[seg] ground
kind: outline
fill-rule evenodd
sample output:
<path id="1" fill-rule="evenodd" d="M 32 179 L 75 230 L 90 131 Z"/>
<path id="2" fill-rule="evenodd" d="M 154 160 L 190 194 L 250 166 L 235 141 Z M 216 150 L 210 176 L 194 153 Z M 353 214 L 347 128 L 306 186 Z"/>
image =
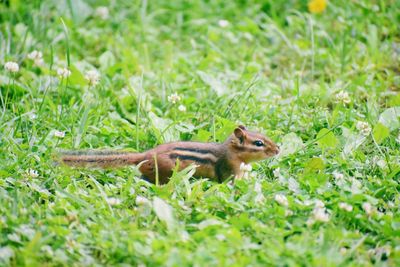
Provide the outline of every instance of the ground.
<path id="1" fill-rule="evenodd" d="M 400 132 L 400 27 L 400 2 L 396 0 L 278 1 L 121 1 L 65 0 L 21 1 L 12 0 L 0 2 L 0 187 L 0 266 L 99 266 L 103 265 L 182 266 L 400 266 Z M 172 140 L 223 141 L 239 123 L 263 133 L 281 145 L 281 152 L 277 157 L 253 164 L 247 179 L 219 183 L 191 179 L 192 169 L 176 172 L 167 186 L 156 186 L 139 179 L 139 173 L 134 166 L 114 170 L 74 169 L 57 165 L 54 160 L 59 149 L 109 148 L 142 151 Z"/>

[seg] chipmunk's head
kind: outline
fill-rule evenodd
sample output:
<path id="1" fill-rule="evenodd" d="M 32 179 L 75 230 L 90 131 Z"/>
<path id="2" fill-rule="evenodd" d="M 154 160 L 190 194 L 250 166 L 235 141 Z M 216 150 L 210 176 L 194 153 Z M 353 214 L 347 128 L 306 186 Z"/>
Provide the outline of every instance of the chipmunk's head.
<path id="1" fill-rule="evenodd" d="M 279 152 L 279 147 L 271 140 L 265 136 L 259 133 L 247 130 L 244 126 L 240 125 L 234 131 L 230 139 L 230 145 L 239 155 L 242 160 L 246 163 L 260 160 L 277 155 Z"/>

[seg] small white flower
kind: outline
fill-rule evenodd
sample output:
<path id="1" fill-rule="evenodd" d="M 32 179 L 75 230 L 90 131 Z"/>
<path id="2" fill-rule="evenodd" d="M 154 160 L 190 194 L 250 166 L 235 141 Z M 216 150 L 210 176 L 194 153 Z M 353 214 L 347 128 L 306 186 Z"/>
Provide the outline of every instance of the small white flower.
<path id="1" fill-rule="evenodd" d="M 35 230 L 28 225 L 24 224 L 25 225 L 20 225 L 17 230 L 21 235 L 29 239 L 32 239 L 35 235 Z"/>
<path id="2" fill-rule="evenodd" d="M 186 112 L 186 107 L 183 105 L 179 105 L 178 108 L 178 110 L 182 112 Z"/>
<path id="3" fill-rule="evenodd" d="M 327 213 L 325 208 L 320 208 L 316 207 L 313 211 L 313 217 L 315 221 L 326 222 L 330 221 L 329 220 L 329 214 Z"/>
<path id="4" fill-rule="evenodd" d="M 262 187 L 260 182 L 256 181 L 254 185 L 254 191 L 257 193 L 262 193 Z"/>
<path id="5" fill-rule="evenodd" d="M 229 24 L 229 21 L 225 20 L 220 20 L 219 19 L 218 24 L 221 28 L 225 28 L 229 26 L 230 22 Z"/>
<path id="6" fill-rule="evenodd" d="M 97 7 L 95 11 L 95 15 L 103 20 L 107 20 L 109 17 L 109 9 L 107 7 L 103 6 L 98 6 L 100 7 Z"/>
<path id="7" fill-rule="evenodd" d="M 30 170 L 27 170 L 28 175 L 33 178 L 37 178 L 39 175 L 38 171 L 37 171 L 33 169 L 28 169 Z"/>
<path id="8" fill-rule="evenodd" d="M 190 240 L 190 236 L 188 232 L 186 231 L 181 231 L 180 234 L 181 240 L 185 242 L 189 241 Z"/>
<path id="9" fill-rule="evenodd" d="M 4 246 L 6 247 L 0 247 L 0 259 L 5 260 L 5 262 L 7 262 L 15 255 L 13 250 L 8 246 Z M 5 264 L 7 263 L 3 263 Z"/>
<path id="10" fill-rule="evenodd" d="M 249 179 L 250 177 L 250 173 L 252 169 L 252 166 L 249 164 L 247 164 L 243 162 L 240 165 L 240 170 L 239 174 L 234 178 L 239 179 Z"/>
<path id="11" fill-rule="evenodd" d="M 110 198 L 106 198 L 106 202 L 111 206 L 113 206 L 121 204 L 121 200 L 117 198 L 111 197 Z"/>
<path id="12" fill-rule="evenodd" d="M 94 86 L 97 85 L 100 79 L 100 74 L 95 70 L 91 70 L 86 72 L 85 79 L 88 80 L 89 84 L 90 85 Z"/>
<path id="13" fill-rule="evenodd" d="M 342 202 L 340 203 L 339 204 L 339 208 L 344 210 L 348 212 L 351 212 L 353 209 L 352 205 Z"/>
<path id="14" fill-rule="evenodd" d="M 311 216 L 306 222 L 307 226 L 312 226 L 315 222 L 315 221 Z"/>
<path id="15" fill-rule="evenodd" d="M 293 215 L 294 214 L 292 210 L 287 209 L 286 211 L 285 209 L 285 217 L 288 217 Z"/>
<path id="16" fill-rule="evenodd" d="M 372 11 L 375 12 L 379 12 L 380 9 L 378 5 L 373 5 L 372 7 Z"/>
<path id="17" fill-rule="evenodd" d="M 280 95 L 274 95 L 273 94 L 272 99 L 274 103 L 281 101 L 279 100 L 282 100 L 282 96 Z"/>
<path id="18" fill-rule="evenodd" d="M 369 135 L 370 131 L 371 133 L 371 128 L 369 124 L 366 122 L 361 121 L 357 121 L 356 126 L 357 130 L 363 135 L 365 136 Z"/>
<path id="19" fill-rule="evenodd" d="M 325 206 L 325 205 L 322 201 L 317 199 L 316 201 L 315 199 L 315 207 L 318 208 L 324 208 Z"/>
<path id="20" fill-rule="evenodd" d="M 18 63 L 10 61 L 8 62 L 6 62 L 4 66 L 5 69 L 10 72 L 14 72 L 14 73 L 19 71 L 19 67 Z"/>
<path id="21" fill-rule="evenodd" d="M 217 240 L 222 241 L 223 241 L 227 238 L 222 234 L 218 234 L 215 236 Z"/>
<path id="22" fill-rule="evenodd" d="M 280 176 L 280 168 L 279 167 L 273 170 L 273 175 L 277 178 L 281 177 Z"/>
<path id="23" fill-rule="evenodd" d="M 181 97 L 176 93 L 174 93 L 169 96 L 168 97 L 168 101 L 173 104 L 175 104 L 181 100 Z"/>
<path id="24" fill-rule="evenodd" d="M 33 60 L 35 65 L 38 66 L 38 67 L 43 65 L 44 63 L 43 56 L 42 52 L 35 50 L 30 53 L 29 53 L 27 57 L 32 60 Z"/>
<path id="25" fill-rule="evenodd" d="M 8 239 L 14 242 L 19 243 L 21 242 L 21 238 L 19 234 L 15 233 L 11 233 L 13 234 L 8 234 L 7 237 Z"/>
<path id="26" fill-rule="evenodd" d="M 381 168 L 385 168 L 386 166 L 386 161 L 382 159 L 377 161 L 377 166 L 379 166 Z"/>
<path id="27" fill-rule="evenodd" d="M 258 203 L 259 204 L 264 202 L 265 198 L 262 192 L 262 187 L 260 182 L 256 181 L 254 187 L 254 191 L 256 194 L 255 198 L 254 199 L 255 203 Z"/>
<path id="28" fill-rule="evenodd" d="M 264 202 L 265 198 L 263 194 L 262 193 L 258 193 L 255 197 L 254 199 L 255 203 L 260 204 Z"/>
<path id="29" fill-rule="evenodd" d="M 289 204 L 287 199 L 285 195 L 281 194 L 276 194 L 274 198 L 276 202 L 277 202 L 281 205 L 287 207 Z"/>
<path id="30" fill-rule="evenodd" d="M 141 206 L 147 205 L 151 205 L 151 202 L 146 198 L 138 195 L 136 198 L 136 205 Z"/>
<path id="31" fill-rule="evenodd" d="M 314 202 L 311 200 L 307 200 L 309 199 L 305 200 L 301 203 L 304 205 L 305 206 L 309 206 L 313 204 Z M 299 202 L 300 204 L 301 202 L 302 201 Z"/>
<path id="32" fill-rule="evenodd" d="M 71 75 L 71 71 L 67 68 L 58 68 L 57 71 L 57 75 L 61 78 L 67 78 Z"/>
<path id="33" fill-rule="evenodd" d="M 246 172 L 251 172 L 252 168 L 253 167 L 249 164 L 247 164 L 243 162 L 240 164 L 240 170 Z"/>
<path id="34" fill-rule="evenodd" d="M 55 132 L 54 130 L 54 136 L 60 138 L 64 138 L 65 136 L 65 132 L 56 130 Z"/>
<path id="35" fill-rule="evenodd" d="M 348 93 L 345 91 L 339 91 L 341 92 L 337 93 L 335 97 L 337 102 L 340 102 L 345 104 L 349 104 L 351 101 L 351 100 Z"/>
<path id="36" fill-rule="evenodd" d="M 344 175 L 343 174 L 336 171 L 335 170 L 332 174 L 336 180 L 340 180 L 344 179 Z"/>
<path id="37" fill-rule="evenodd" d="M 29 116 L 28 114 L 30 120 L 35 120 L 37 117 L 36 112 L 35 114 L 33 110 L 30 114 L 29 112 Z"/>
<path id="38" fill-rule="evenodd" d="M 373 214 L 373 208 L 371 204 L 367 202 L 364 202 L 362 205 L 362 207 L 368 216 L 369 216 Z"/>

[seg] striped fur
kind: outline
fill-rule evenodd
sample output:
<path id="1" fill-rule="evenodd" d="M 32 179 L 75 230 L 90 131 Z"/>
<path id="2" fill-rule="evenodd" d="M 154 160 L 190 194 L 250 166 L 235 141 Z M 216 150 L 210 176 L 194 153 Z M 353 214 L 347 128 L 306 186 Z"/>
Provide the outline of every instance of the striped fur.
<path id="1" fill-rule="evenodd" d="M 188 160 L 204 164 L 215 164 L 215 163 L 218 159 L 216 155 L 211 151 L 213 150 L 195 148 L 183 147 L 175 147 L 171 153 L 170 154 L 170 158 L 173 159 L 179 158 L 181 160 Z"/>
<path id="2" fill-rule="evenodd" d="M 61 151 L 60 154 L 59 161 L 70 166 L 83 167 L 87 166 L 108 168 L 121 166 L 138 164 L 140 162 L 144 160 L 142 153 L 138 153 L 121 151 L 99 150 L 89 150 L 85 151 Z"/>

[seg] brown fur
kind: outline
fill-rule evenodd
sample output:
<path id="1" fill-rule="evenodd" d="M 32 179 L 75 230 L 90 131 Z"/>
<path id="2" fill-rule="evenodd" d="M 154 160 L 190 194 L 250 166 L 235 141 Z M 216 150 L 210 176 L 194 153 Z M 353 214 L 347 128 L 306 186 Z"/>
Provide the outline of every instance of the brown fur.
<path id="1" fill-rule="evenodd" d="M 164 184 L 168 182 L 174 168 L 179 160 L 179 170 L 183 169 L 192 164 L 197 165 L 194 177 L 205 177 L 214 179 L 220 182 L 229 177 L 240 173 L 240 165 L 242 162 L 247 163 L 264 159 L 275 155 L 279 153 L 279 149 L 276 144 L 262 134 L 250 131 L 243 126 L 238 126 L 230 137 L 223 143 L 177 142 L 163 144 L 145 152 L 141 153 L 98 151 L 67 152 L 61 153 L 60 161 L 68 165 L 75 166 L 96 166 L 104 168 L 109 168 L 130 165 L 137 165 L 142 163 L 139 168 L 145 179 L 154 183 L 156 182 L 156 169 L 158 169 L 159 184 Z M 261 141 L 264 146 L 255 146 L 254 141 Z"/>

